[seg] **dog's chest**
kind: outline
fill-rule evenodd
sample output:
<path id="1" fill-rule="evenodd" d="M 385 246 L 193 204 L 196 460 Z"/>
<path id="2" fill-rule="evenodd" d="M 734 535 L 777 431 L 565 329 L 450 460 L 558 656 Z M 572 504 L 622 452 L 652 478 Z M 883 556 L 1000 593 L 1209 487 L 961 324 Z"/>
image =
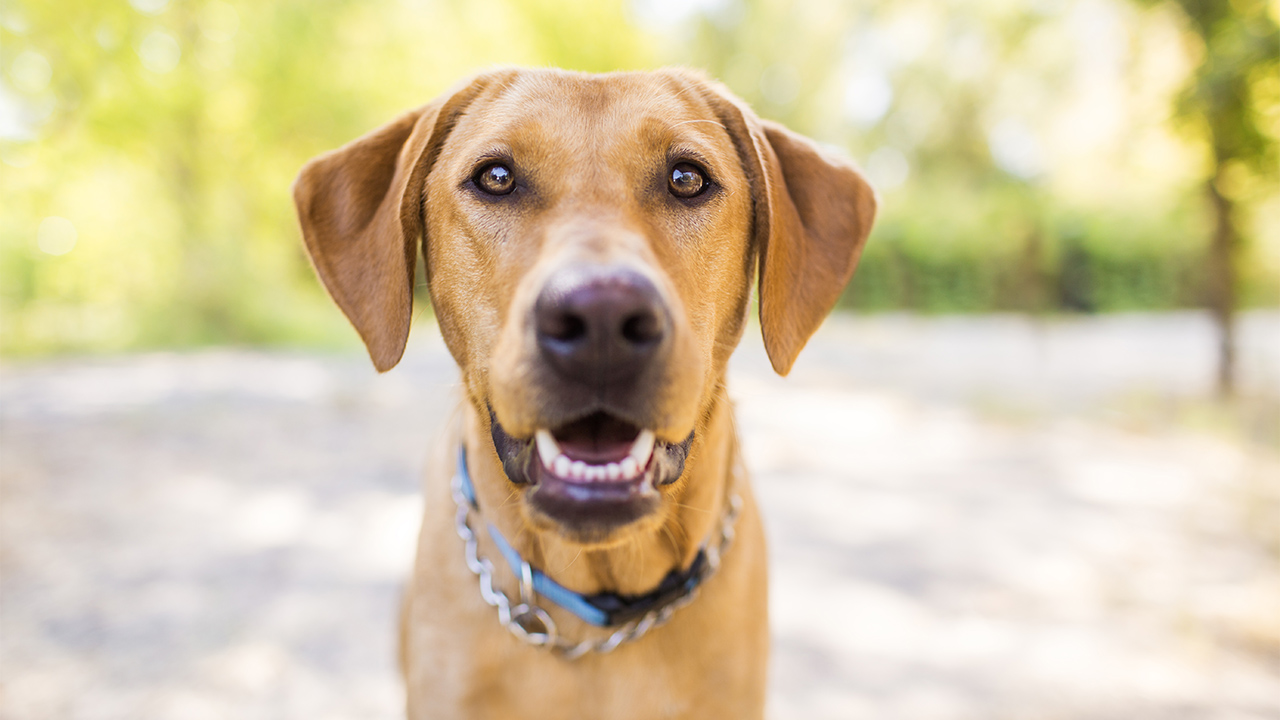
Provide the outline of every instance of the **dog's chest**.
<path id="1" fill-rule="evenodd" d="M 466 568 L 460 542 L 445 523 L 428 518 L 414 579 L 406 599 L 404 654 L 411 720 L 446 718 L 535 718 L 539 720 L 598 718 L 648 720 L 656 718 L 757 718 L 762 706 L 767 637 L 764 567 L 759 561 L 764 547 L 753 507 L 742 516 L 737 546 L 718 574 L 706 583 L 695 602 L 677 612 L 667 625 L 606 655 L 593 653 L 571 662 L 517 641 L 499 622 L 496 610 L 482 602 L 476 577 Z"/>

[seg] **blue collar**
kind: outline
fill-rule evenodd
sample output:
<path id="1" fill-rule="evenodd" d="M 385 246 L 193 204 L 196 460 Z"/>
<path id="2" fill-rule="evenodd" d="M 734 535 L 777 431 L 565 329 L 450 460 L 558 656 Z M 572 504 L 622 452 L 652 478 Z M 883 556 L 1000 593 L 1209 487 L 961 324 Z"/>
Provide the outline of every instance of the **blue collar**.
<path id="1" fill-rule="evenodd" d="M 565 588 L 537 569 L 531 569 L 531 584 L 534 591 L 590 624 L 599 627 L 614 627 L 641 617 L 651 610 L 671 604 L 693 593 L 709 574 L 705 546 L 700 549 L 688 569 L 674 569 L 666 575 L 655 589 L 643 595 L 634 596 L 606 593 L 583 595 Z M 517 578 L 521 578 L 525 568 L 529 567 L 491 522 L 487 527 L 487 531 Z M 468 468 L 465 447 L 460 447 L 457 472 L 461 491 L 473 510 L 479 510 L 474 487 Z"/>

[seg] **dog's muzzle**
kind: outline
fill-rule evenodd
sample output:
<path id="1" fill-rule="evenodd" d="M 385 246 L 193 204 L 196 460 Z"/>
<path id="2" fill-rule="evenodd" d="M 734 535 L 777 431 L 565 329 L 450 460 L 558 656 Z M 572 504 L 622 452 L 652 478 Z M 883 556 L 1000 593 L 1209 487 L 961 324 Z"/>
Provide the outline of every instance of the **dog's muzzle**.
<path id="1" fill-rule="evenodd" d="M 529 488 L 528 498 L 534 509 L 565 526 L 593 536 L 641 518 L 658 508 L 658 488 L 680 478 L 693 436 L 678 442 L 664 442 L 655 437 L 653 392 L 660 386 L 673 344 L 671 313 L 654 283 L 638 271 L 624 266 L 576 264 L 563 267 L 551 275 L 537 296 L 532 312 L 541 382 L 549 399 L 542 411 L 546 419 L 532 437 L 512 438 L 491 412 L 493 440 L 509 480 Z"/>

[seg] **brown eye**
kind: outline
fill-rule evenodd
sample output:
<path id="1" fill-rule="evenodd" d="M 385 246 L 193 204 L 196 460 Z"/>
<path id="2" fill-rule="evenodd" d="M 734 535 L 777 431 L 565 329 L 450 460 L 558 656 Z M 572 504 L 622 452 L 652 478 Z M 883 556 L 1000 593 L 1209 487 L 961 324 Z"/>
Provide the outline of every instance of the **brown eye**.
<path id="1" fill-rule="evenodd" d="M 682 162 L 675 165 L 672 169 L 669 181 L 670 192 L 674 195 L 681 198 L 692 198 L 702 193 L 709 183 L 705 173 L 697 167 L 689 163 Z"/>
<path id="2" fill-rule="evenodd" d="M 473 179 L 476 186 L 486 193 L 493 195 L 504 195 L 510 193 L 514 188 L 514 176 L 509 167 L 501 163 L 491 163 L 480 170 Z"/>

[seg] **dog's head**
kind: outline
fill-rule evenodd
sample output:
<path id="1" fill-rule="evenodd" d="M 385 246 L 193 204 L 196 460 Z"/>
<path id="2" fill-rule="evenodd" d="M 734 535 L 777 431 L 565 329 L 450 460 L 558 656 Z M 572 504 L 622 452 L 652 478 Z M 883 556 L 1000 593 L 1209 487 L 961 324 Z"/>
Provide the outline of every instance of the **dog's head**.
<path id="1" fill-rule="evenodd" d="M 434 102 L 304 167 L 294 189 L 305 241 L 320 278 L 361 335 L 378 370 L 388 370 L 401 358 L 409 330 L 417 238 L 422 237 L 430 295 L 444 339 L 459 364 L 468 398 L 489 430 L 508 483 L 497 497 L 515 496 L 524 522 L 590 543 L 609 543 L 624 529 L 656 524 L 680 487 L 685 461 L 720 392 L 728 358 L 743 332 L 754 277 L 758 270 L 761 324 L 768 356 L 783 375 L 840 294 L 856 265 L 875 213 L 875 195 L 855 168 L 778 125 L 762 121 L 721 86 L 687 70 L 592 75 L 550 70 L 502 70 L 469 80 Z"/>

